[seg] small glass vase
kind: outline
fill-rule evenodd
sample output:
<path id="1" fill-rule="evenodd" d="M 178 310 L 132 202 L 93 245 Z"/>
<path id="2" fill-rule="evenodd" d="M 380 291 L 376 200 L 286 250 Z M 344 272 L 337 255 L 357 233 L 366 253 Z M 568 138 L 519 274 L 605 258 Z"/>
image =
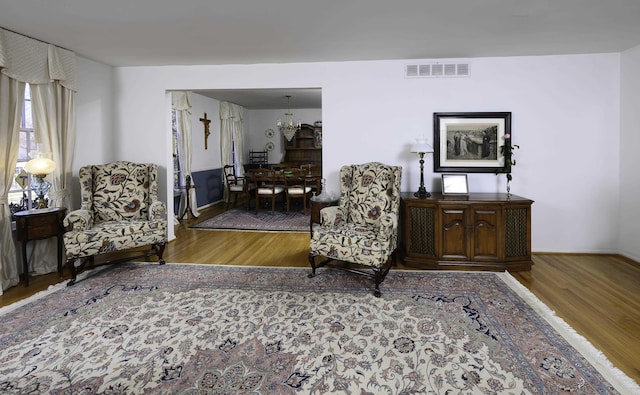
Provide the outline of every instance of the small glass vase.
<path id="1" fill-rule="evenodd" d="M 326 187 L 326 179 L 322 178 L 321 183 L 321 193 L 318 195 L 314 197 L 314 201 L 324 202 L 328 202 L 333 200 L 332 196 L 327 192 Z"/>
<path id="2" fill-rule="evenodd" d="M 507 198 L 510 198 L 511 197 L 510 188 L 510 182 L 512 181 L 508 180 L 507 179 L 506 190 L 507 193 L 506 194 Z"/>

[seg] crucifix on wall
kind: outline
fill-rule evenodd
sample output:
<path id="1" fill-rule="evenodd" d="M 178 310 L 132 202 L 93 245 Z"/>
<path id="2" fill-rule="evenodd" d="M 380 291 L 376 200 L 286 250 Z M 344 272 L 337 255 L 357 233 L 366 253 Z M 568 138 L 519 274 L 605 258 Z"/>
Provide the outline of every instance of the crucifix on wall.
<path id="1" fill-rule="evenodd" d="M 205 149 L 208 149 L 208 138 L 210 134 L 210 124 L 211 120 L 207 119 L 207 115 L 205 111 L 204 116 L 204 117 L 199 119 L 204 125 L 204 137 Z"/>

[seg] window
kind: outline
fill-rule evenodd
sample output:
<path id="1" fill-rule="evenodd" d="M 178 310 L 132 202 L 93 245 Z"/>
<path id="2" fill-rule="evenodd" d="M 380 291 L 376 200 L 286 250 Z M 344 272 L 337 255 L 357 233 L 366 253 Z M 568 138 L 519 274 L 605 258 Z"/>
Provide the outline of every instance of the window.
<path id="1" fill-rule="evenodd" d="M 30 88 L 27 83 L 25 90 L 25 96 L 23 100 L 22 111 L 22 117 L 20 127 L 19 146 L 19 150 L 14 179 L 9 192 L 8 197 L 12 214 L 18 211 L 25 210 L 31 208 L 32 198 L 31 189 L 29 185 L 31 180 L 30 175 L 26 174 L 26 187 L 24 190 L 15 180 L 23 170 L 24 166 L 29 159 L 29 152 L 36 150 L 36 145 L 33 127 L 33 118 L 31 96 Z"/>

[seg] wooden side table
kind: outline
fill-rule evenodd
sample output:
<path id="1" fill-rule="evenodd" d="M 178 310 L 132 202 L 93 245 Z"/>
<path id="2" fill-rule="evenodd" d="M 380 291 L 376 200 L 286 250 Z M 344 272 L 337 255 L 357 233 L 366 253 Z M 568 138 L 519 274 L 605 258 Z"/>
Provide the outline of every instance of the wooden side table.
<path id="1" fill-rule="evenodd" d="M 188 212 L 191 216 L 191 218 L 195 218 L 194 214 L 191 207 L 191 200 L 189 194 L 190 190 L 198 187 L 191 182 L 191 176 L 188 175 L 186 178 L 186 185 L 177 187 L 178 190 L 183 190 L 185 195 L 186 202 L 184 211 L 177 220 L 181 221 Z M 187 216 L 187 220 L 190 218 Z"/>
<path id="2" fill-rule="evenodd" d="M 15 213 L 16 223 L 17 240 L 21 242 L 22 248 L 24 278 L 25 286 L 28 286 L 29 278 L 29 273 L 26 249 L 27 242 L 31 240 L 38 240 L 56 236 L 58 247 L 58 273 L 62 275 L 62 240 L 65 229 L 63 223 L 67 208 L 57 208 L 38 209 L 34 209 Z"/>

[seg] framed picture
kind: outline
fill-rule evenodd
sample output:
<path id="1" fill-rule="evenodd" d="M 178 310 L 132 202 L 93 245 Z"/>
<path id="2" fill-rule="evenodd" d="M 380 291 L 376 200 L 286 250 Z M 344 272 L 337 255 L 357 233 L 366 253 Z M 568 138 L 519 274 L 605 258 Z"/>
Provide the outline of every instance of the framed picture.
<path id="1" fill-rule="evenodd" d="M 468 187 L 467 174 L 442 174 L 442 194 L 446 196 L 449 195 L 457 195 L 457 196 L 469 194 Z"/>
<path id="2" fill-rule="evenodd" d="M 504 158 L 500 153 L 499 147 L 504 144 L 504 134 L 511 134 L 511 112 L 456 112 L 454 113 L 434 113 L 433 127 L 434 133 L 434 172 L 475 173 L 505 173 L 509 170 L 505 164 Z"/>

